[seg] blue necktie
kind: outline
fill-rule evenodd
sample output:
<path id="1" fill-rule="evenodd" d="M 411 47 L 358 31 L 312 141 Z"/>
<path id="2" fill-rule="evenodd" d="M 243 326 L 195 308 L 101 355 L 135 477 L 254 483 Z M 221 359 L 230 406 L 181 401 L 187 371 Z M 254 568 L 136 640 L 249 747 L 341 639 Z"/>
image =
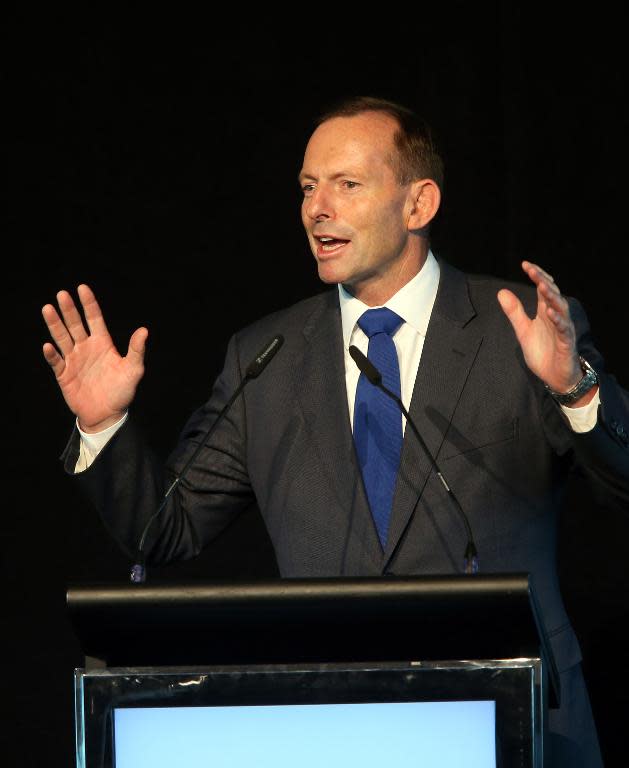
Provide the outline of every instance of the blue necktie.
<path id="1" fill-rule="evenodd" d="M 361 373 L 357 386 L 354 410 L 354 437 L 357 454 L 370 507 L 383 549 L 386 545 L 391 511 L 402 446 L 402 416 L 396 404 Z M 367 311 L 358 319 L 358 325 L 369 338 L 368 357 L 381 374 L 383 385 L 400 397 L 400 377 L 397 353 L 392 336 L 404 320 L 386 307 Z"/>

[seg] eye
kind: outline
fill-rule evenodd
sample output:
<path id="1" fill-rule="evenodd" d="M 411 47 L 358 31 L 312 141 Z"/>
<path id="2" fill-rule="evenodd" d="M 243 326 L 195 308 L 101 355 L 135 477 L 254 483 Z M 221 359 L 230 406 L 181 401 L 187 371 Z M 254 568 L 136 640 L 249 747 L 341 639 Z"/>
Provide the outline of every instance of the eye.
<path id="1" fill-rule="evenodd" d="M 301 188 L 303 193 L 306 197 L 310 195 L 311 195 L 315 188 L 315 185 L 311 183 L 312 184 L 303 184 Z"/>
<path id="2" fill-rule="evenodd" d="M 352 180 L 345 180 L 342 182 L 342 186 L 346 189 L 354 189 L 360 186 L 359 183 Z"/>

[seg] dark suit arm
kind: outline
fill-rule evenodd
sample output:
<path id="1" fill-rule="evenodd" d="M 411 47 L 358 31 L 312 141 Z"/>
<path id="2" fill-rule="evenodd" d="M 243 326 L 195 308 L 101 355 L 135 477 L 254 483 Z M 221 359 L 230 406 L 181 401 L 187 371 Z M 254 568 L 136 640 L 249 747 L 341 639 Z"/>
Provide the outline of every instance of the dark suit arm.
<path id="1" fill-rule="evenodd" d="M 629 394 L 619 386 L 614 377 L 601 372 L 599 379 L 601 405 L 599 407 L 597 425 L 587 433 L 573 434 L 572 443 L 577 463 L 584 473 L 615 496 L 629 502 Z"/>
<path id="2" fill-rule="evenodd" d="M 586 315 L 579 302 L 570 299 L 571 311 L 577 333 L 577 344 L 579 352 L 595 369 L 599 376 L 599 392 L 601 403 L 598 410 L 597 425 L 591 430 L 584 433 L 575 433 L 570 429 L 570 440 L 577 464 L 587 477 L 608 492 L 625 500 L 629 500 L 629 393 L 621 387 L 613 376 L 606 372 L 604 361 L 593 341 Z"/>
<path id="3" fill-rule="evenodd" d="M 62 457 L 67 471 L 96 508 L 110 534 L 130 556 L 134 556 L 146 522 L 161 504 L 165 491 L 180 472 L 206 432 L 240 382 L 242 374 L 235 337 L 230 342 L 223 371 L 216 382 L 209 401 L 194 413 L 183 430 L 176 448 L 164 464 L 147 445 L 131 416 L 86 471 L 74 474 L 80 438 L 76 429 Z M 175 490 L 147 536 L 145 549 L 149 563 L 160 563 L 194 557 L 254 500 L 246 468 L 246 430 L 243 398 L 239 398 L 232 407 Z"/>

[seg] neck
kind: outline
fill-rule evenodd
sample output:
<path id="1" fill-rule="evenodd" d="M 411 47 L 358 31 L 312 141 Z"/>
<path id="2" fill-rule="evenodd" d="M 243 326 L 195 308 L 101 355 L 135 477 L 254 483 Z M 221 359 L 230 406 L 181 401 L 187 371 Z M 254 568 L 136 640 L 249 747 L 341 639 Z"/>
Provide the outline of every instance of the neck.
<path id="1" fill-rule="evenodd" d="M 394 273 L 388 272 L 382 275 L 377 275 L 364 281 L 352 285 L 343 283 L 343 287 L 353 296 L 370 307 L 383 305 L 418 274 L 426 261 L 428 254 L 427 250 L 416 260 L 406 262 Z"/>

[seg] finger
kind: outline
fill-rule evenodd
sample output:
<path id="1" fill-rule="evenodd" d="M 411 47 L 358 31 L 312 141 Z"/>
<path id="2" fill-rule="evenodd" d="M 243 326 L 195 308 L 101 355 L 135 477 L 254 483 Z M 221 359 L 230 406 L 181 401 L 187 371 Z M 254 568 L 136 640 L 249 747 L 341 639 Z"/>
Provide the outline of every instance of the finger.
<path id="1" fill-rule="evenodd" d="M 566 299 L 562 295 L 556 285 L 549 285 L 545 280 L 537 286 L 538 292 L 543 298 L 546 304 L 564 315 L 569 314 L 569 305 Z"/>
<path id="2" fill-rule="evenodd" d="M 57 296 L 59 305 L 66 328 L 75 343 L 87 339 L 87 334 L 85 330 L 81 316 L 70 294 L 66 291 L 60 291 Z"/>
<path id="3" fill-rule="evenodd" d="M 560 296 L 561 292 L 555 282 L 553 277 L 539 266 L 530 262 L 523 262 L 523 267 L 531 280 L 536 286 L 538 290 L 538 297 L 542 302 L 553 294 Z"/>
<path id="4" fill-rule="evenodd" d="M 564 337 L 567 342 L 571 343 L 575 336 L 573 324 L 569 314 L 563 313 L 550 306 L 549 306 L 546 311 L 547 316 L 551 321 L 559 334 Z"/>
<path id="5" fill-rule="evenodd" d="M 505 314 L 509 320 L 514 330 L 517 339 L 521 343 L 523 337 L 530 326 L 531 320 L 526 313 L 520 300 L 510 291 L 506 289 L 501 289 L 497 295 L 498 300 Z"/>
<path id="6" fill-rule="evenodd" d="M 148 336 L 148 330 L 144 326 L 135 331 L 131 337 L 128 348 L 127 355 L 128 358 L 131 363 L 142 366 L 144 359 L 146 343 Z"/>
<path id="7" fill-rule="evenodd" d="M 42 309 L 42 314 L 53 340 L 64 357 L 72 351 L 74 343 L 65 325 L 53 305 L 47 304 Z"/>
<path id="8" fill-rule="evenodd" d="M 522 268 L 533 281 L 536 282 L 540 279 L 545 278 L 551 283 L 555 283 L 553 276 L 538 265 L 534 263 L 526 261 L 522 261 Z"/>
<path id="9" fill-rule="evenodd" d="M 90 287 L 85 284 L 82 284 L 77 287 L 79 297 L 84 311 L 86 321 L 89 329 L 92 334 L 101 335 L 109 335 L 107 327 L 99 305 L 93 292 Z"/>
<path id="10" fill-rule="evenodd" d="M 50 366 L 52 368 L 56 378 L 59 378 L 65 369 L 65 362 L 62 356 L 58 352 L 54 345 L 47 341 L 43 346 L 43 352 L 45 360 Z"/>
<path id="11" fill-rule="evenodd" d="M 537 315 L 545 315 L 547 307 L 551 304 L 556 309 L 563 312 L 567 311 L 567 304 L 561 295 L 561 292 L 551 276 L 540 267 L 529 262 L 523 262 L 523 266 L 528 275 L 535 285 L 537 290 L 538 300 L 538 308 Z"/>
<path id="12" fill-rule="evenodd" d="M 537 277 L 535 281 L 536 285 L 538 289 L 542 287 L 548 291 L 548 295 L 554 294 L 557 295 L 561 295 L 561 292 L 555 282 L 548 279 L 545 273 L 541 272 Z"/>

